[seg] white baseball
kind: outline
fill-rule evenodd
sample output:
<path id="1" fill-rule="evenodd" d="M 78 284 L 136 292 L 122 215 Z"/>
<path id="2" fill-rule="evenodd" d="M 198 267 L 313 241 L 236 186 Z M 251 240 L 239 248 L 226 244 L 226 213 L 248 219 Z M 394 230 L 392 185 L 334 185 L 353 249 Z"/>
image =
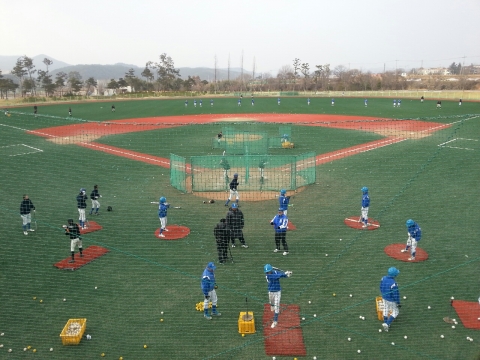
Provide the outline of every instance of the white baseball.
<path id="1" fill-rule="evenodd" d="M 440 336 L 443 340 L 444 336 L 444 335 L 440 335 Z"/>
<path id="2" fill-rule="evenodd" d="M 393 342 L 390 344 L 394 346 L 396 344 Z"/>
<path id="3" fill-rule="evenodd" d="M 361 352 L 360 348 L 358 351 L 357 349 L 357 353 L 361 353 Z"/>
<path id="4" fill-rule="evenodd" d="M 350 336 L 347 340 L 350 341 L 351 341 L 351 340 Z"/>
<path id="5" fill-rule="evenodd" d="M 95 289 L 97 289 L 97 286 L 95 286 Z"/>
<path id="6" fill-rule="evenodd" d="M 431 306 L 428 306 L 427 309 L 431 309 Z"/>
<path id="7" fill-rule="evenodd" d="M 382 329 L 379 329 L 379 333 L 383 332 L 382 331 Z"/>
<path id="8" fill-rule="evenodd" d="M 161 312 L 162 316 L 164 313 L 162 310 Z"/>
<path id="9" fill-rule="evenodd" d="M 308 301 L 309 304 L 311 304 L 311 301 Z M 479 319 L 480 321 L 480 318 Z"/>
<path id="10" fill-rule="evenodd" d="M 316 314 L 312 315 L 315 317 L 316 317 Z"/>
<path id="11" fill-rule="evenodd" d="M 454 297 L 452 295 L 451 300 L 454 300 Z"/>
<path id="12" fill-rule="evenodd" d="M 455 325 L 452 325 L 452 329 L 455 329 Z"/>
<path id="13" fill-rule="evenodd" d="M 302 317 L 303 322 L 305 319 L 305 317 Z"/>
<path id="14" fill-rule="evenodd" d="M 405 339 L 409 338 L 405 335 L 404 338 Z"/>
<path id="15" fill-rule="evenodd" d="M 63 300 L 65 303 L 66 299 L 66 298 L 64 298 Z"/>
<path id="16" fill-rule="evenodd" d="M 407 299 L 407 297 L 405 296 L 403 296 L 403 299 Z"/>
<path id="17" fill-rule="evenodd" d="M 348 296 L 353 297 L 353 295 L 351 294 Z"/>
<path id="18" fill-rule="evenodd" d="M 51 353 L 53 350 L 53 348 L 50 348 Z"/>
<path id="19" fill-rule="evenodd" d="M 325 254 L 326 257 L 328 257 L 328 254 Z"/>

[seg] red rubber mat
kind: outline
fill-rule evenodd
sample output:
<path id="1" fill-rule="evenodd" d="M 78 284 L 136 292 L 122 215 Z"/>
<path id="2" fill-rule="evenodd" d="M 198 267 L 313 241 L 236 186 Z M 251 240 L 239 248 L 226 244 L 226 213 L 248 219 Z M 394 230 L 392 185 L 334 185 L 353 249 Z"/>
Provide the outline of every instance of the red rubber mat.
<path id="1" fill-rule="evenodd" d="M 419 262 L 424 261 L 428 259 L 428 253 L 422 249 L 418 247 L 416 249 L 416 255 L 414 261 L 410 261 L 407 259 L 411 257 L 410 251 L 402 253 L 401 250 L 406 248 L 406 244 L 402 244 L 396 243 L 398 244 L 392 244 L 385 247 L 384 252 L 389 256 L 397 260 L 407 262 Z"/>
<path id="2" fill-rule="evenodd" d="M 302 328 L 300 326 L 300 309 L 298 305 L 281 305 L 281 310 L 278 319 L 278 324 L 273 330 L 270 326 L 273 320 L 273 312 L 271 311 L 270 304 L 264 304 L 264 309 L 262 322 L 263 324 L 265 352 L 267 356 L 306 356 L 306 350 L 303 338 Z"/>
<path id="3" fill-rule="evenodd" d="M 296 226 L 295 226 L 289 219 L 287 227 L 288 231 L 297 230 Z"/>
<path id="4" fill-rule="evenodd" d="M 71 256 L 56 263 L 54 266 L 60 269 L 67 270 L 75 270 L 89 263 L 97 258 L 105 254 L 110 251 L 105 248 L 98 246 L 90 246 L 83 250 L 83 256 L 82 258 L 77 250 L 75 253 L 75 263 L 69 263 Z"/>
<path id="5" fill-rule="evenodd" d="M 85 229 L 80 229 L 80 232 L 82 235 L 85 234 L 100 230 L 102 229 L 102 226 L 97 223 L 98 222 L 93 221 L 89 221 L 87 224 L 87 228 Z"/>
<path id="6" fill-rule="evenodd" d="M 350 217 L 345 218 L 344 223 L 351 228 L 363 230 L 363 223 L 359 222 L 359 217 L 352 216 Z M 378 221 L 371 218 L 368 219 L 368 224 L 366 230 L 374 230 L 379 229 L 380 225 Z"/>
<path id="7" fill-rule="evenodd" d="M 453 300 L 452 305 L 457 313 L 462 323 L 466 328 L 471 329 L 480 330 L 480 302 L 471 302 L 460 300 Z"/>
<path id="8" fill-rule="evenodd" d="M 180 239 L 186 237 L 190 233 L 190 229 L 188 227 L 177 225 L 167 225 L 166 228 L 169 231 L 165 231 L 161 234 L 165 235 L 165 237 L 161 237 L 159 236 L 160 232 L 160 228 L 156 229 L 155 234 L 155 235 L 158 239 L 165 240 L 175 240 Z"/>

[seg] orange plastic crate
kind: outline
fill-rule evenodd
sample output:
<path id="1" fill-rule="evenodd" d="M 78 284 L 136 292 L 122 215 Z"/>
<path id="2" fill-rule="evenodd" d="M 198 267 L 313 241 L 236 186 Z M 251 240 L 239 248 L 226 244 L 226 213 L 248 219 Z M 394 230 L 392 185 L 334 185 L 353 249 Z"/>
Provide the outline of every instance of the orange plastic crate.
<path id="1" fill-rule="evenodd" d="M 80 342 L 86 329 L 86 323 L 87 319 L 86 318 L 82 318 L 80 319 L 69 319 L 65 326 L 64 327 L 60 335 L 62 342 L 63 345 L 78 345 Z M 76 323 L 80 324 L 80 330 L 74 334 L 67 334 L 67 333 L 72 323 Z"/>

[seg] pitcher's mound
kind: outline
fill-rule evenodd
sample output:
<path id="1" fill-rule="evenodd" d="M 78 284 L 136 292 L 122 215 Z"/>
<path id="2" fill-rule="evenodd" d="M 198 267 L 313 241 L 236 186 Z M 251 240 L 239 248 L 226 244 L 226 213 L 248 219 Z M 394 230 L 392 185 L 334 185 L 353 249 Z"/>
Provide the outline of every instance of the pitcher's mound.
<path id="1" fill-rule="evenodd" d="M 166 227 L 166 231 L 165 231 L 161 234 L 165 236 L 164 237 L 160 237 L 160 228 L 158 228 L 155 232 L 155 236 L 160 239 L 163 240 L 175 240 L 180 239 L 186 237 L 190 233 L 190 229 L 188 227 L 177 225 L 170 225 Z"/>
<path id="2" fill-rule="evenodd" d="M 411 257 L 410 251 L 401 253 L 401 249 L 405 249 L 406 245 L 401 243 L 397 244 L 392 244 L 387 246 L 384 250 L 387 255 L 395 259 L 406 262 L 419 262 L 424 261 L 428 259 L 428 253 L 422 249 L 418 247 L 416 249 L 416 253 L 415 260 L 407 260 Z"/>
<path id="3" fill-rule="evenodd" d="M 358 216 L 356 217 L 353 216 L 345 218 L 344 223 L 348 226 L 355 229 L 366 230 L 374 230 L 379 229 L 380 225 L 378 221 L 371 218 L 368 219 L 368 224 L 366 228 L 363 228 L 364 223 L 360 222 L 359 223 L 359 218 Z"/>

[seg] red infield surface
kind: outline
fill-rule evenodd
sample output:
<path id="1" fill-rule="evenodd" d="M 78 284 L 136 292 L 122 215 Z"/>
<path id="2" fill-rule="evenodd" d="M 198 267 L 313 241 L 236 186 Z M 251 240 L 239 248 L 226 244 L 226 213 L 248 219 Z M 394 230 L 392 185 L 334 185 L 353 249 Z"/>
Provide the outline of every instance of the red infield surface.
<path id="1" fill-rule="evenodd" d="M 368 117 L 316 114 L 205 114 L 193 116 L 173 116 L 149 118 L 141 118 L 120 120 L 104 122 L 88 122 L 34 130 L 29 133 L 48 138 L 52 141 L 59 144 L 75 144 L 96 150 L 164 167 L 169 169 L 169 159 L 162 158 L 115 147 L 94 143 L 95 140 L 107 135 L 144 131 L 181 126 L 186 126 L 193 123 L 204 123 L 228 121 L 251 121 L 279 123 L 294 123 L 307 126 L 318 126 L 376 132 L 385 136 L 387 138 L 316 156 L 316 165 L 332 161 L 399 142 L 409 138 L 417 138 L 427 136 L 432 132 L 451 126 L 447 124 L 410 120 L 397 120 Z"/>
<path id="2" fill-rule="evenodd" d="M 453 300 L 452 305 L 457 313 L 462 323 L 466 328 L 471 329 L 480 330 L 480 306 L 479 302 L 471 302 L 460 300 Z"/>
<path id="3" fill-rule="evenodd" d="M 380 225 L 378 221 L 371 218 L 368 219 L 368 223 L 367 228 L 363 228 L 363 223 L 359 222 L 359 216 L 356 217 L 352 216 L 344 219 L 344 223 L 348 226 L 355 229 L 365 230 L 363 229 L 370 230 L 374 230 L 379 229 Z"/>
<path id="4" fill-rule="evenodd" d="M 290 231 L 298 229 L 297 228 L 289 219 L 287 229 Z"/>
<path id="5" fill-rule="evenodd" d="M 105 248 L 98 246 L 90 246 L 83 250 L 83 257 L 80 256 L 77 250 L 75 253 L 75 263 L 69 263 L 71 256 L 56 263 L 54 266 L 60 269 L 65 270 L 75 270 L 89 263 L 99 257 L 110 251 Z"/>
<path id="6" fill-rule="evenodd" d="M 384 250 L 387 255 L 397 260 L 407 262 L 419 262 L 424 261 L 428 259 L 428 253 L 422 249 L 418 247 L 416 249 L 416 255 L 414 261 L 410 261 L 407 259 L 411 257 L 410 251 L 402 253 L 401 250 L 406 248 L 406 244 L 404 243 L 402 244 L 398 243 L 396 244 L 392 244 L 387 246 Z"/>
<path id="7" fill-rule="evenodd" d="M 80 229 L 80 232 L 82 235 L 85 234 L 100 230 L 102 229 L 102 226 L 97 223 L 98 222 L 93 221 L 89 221 L 87 224 L 88 227 L 85 229 Z"/>
<path id="8" fill-rule="evenodd" d="M 265 351 L 267 356 L 306 356 L 306 349 L 303 339 L 303 335 L 300 323 L 300 309 L 298 305 L 281 305 L 281 311 L 278 320 L 278 324 L 273 330 L 270 326 L 273 319 L 273 313 L 270 308 L 270 304 L 264 304 L 264 310 L 262 322 L 263 323 Z"/>
<path id="9" fill-rule="evenodd" d="M 184 238 L 190 233 L 190 229 L 188 227 L 177 225 L 169 225 L 165 228 L 169 231 L 165 231 L 161 234 L 165 235 L 165 237 L 159 237 L 160 229 L 159 227 L 155 232 L 155 235 L 158 239 L 163 240 L 175 240 L 179 239 Z"/>

